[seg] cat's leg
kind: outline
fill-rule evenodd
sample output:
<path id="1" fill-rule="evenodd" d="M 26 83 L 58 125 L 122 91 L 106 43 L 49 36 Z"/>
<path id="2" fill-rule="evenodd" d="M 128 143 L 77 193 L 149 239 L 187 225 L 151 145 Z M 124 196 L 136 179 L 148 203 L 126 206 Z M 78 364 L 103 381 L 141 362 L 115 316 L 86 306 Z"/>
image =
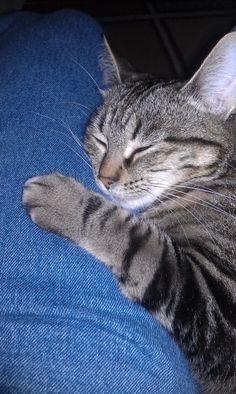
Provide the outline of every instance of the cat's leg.
<path id="1" fill-rule="evenodd" d="M 123 293 L 128 297 L 140 303 L 154 315 L 173 335 L 189 358 L 194 373 L 203 387 L 212 387 L 214 392 L 232 392 L 221 390 L 221 382 L 215 379 L 214 371 L 218 371 L 219 365 L 225 365 L 226 355 L 228 360 L 232 345 L 225 344 L 223 353 L 218 340 L 217 325 L 222 316 L 217 303 L 211 305 L 212 294 L 209 290 L 197 265 L 202 266 L 194 256 L 189 256 L 164 233 L 141 218 L 133 217 L 126 211 L 105 200 L 102 196 L 84 188 L 81 184 L 71 178 L 56 173 L 30 178 L 25 184 L 23 196 L 23 203 L 33 221 L 46 230 L 55 232 L 76 242 L 98 258 L 111 268 L 118 278 Z M 222 319 L 222 326 L 226 332 L 222 332 L 222 337 L 229 338 L 228 325 Z M 225 297 L 227 307 L 223 310 L 229 310 L 229 298 Z M 209 316 L 217 316 L 217 320 L 209 318 Z M 210 308 L 211 314 L 204 312 Z M 231 304 L 232 311 L 235 306 Z"/>
<path id="2" fill-rule="evenodd" d="M 163 289 L 162 277 L 165 282 L 169 269 L 173 278 L 175 267 L 170 267 L 171 263 L 167 262 L 171 246 L 171 242 L 166 235 L 158 232 L 156 228 L 136 217 L 131 216 L 128 212 L 106 200 L 102 196 L 84 188 L 81 184 L 72 178 L 66 177 L 56 173 L 30 178 L 24 185 L 23 204 L 27 210 L 33 222 L 45 229 L 59 234 L 70 239 L 83 247 L 110 267 L 119 279 L 123 292 L 130 298 L 148 303 L 147 290 L 158 269 L 162 271 L 160 264 L 162 260 L 164 276 L 160 276 L 160 288 Z"/>

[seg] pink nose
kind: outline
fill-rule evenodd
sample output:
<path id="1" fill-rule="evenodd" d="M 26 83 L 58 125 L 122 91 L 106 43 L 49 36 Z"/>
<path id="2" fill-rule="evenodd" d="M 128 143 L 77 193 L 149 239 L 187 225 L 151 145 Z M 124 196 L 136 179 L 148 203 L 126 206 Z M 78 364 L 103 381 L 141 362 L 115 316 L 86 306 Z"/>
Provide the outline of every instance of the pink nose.
<path id="1" fill-rule="evenodd" d="M 117 181 L 117 178 L 115 177 L 109 176 L 105 176 L 99 175 L 99 178 L 106 188 L 109 189 L 109 187 Z"/>

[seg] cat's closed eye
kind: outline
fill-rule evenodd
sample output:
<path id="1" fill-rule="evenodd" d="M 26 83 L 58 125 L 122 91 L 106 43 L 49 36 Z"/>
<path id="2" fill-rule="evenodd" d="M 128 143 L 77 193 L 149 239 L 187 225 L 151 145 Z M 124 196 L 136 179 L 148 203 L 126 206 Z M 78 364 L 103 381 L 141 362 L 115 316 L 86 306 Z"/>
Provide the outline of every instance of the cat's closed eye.
<path id="1" fill-rule="evenodd" d="M 151 145 L 146 146 L 140 147 L 134 150 L 129 157 L 124 159 L 124 165 L 127 167 L 131 164 L 133 160 L 139 156 L 139 153 L 146 151 L 153 146 Z"/>
<path id="2" fill-rule="evenodd" d="M 97 146 L 101 149 L 107 151 L 108 147 L 108 142 L 106 138 L 101 134 L 97 135 L 91 135 L 91 136 L 94 140 Z"/>

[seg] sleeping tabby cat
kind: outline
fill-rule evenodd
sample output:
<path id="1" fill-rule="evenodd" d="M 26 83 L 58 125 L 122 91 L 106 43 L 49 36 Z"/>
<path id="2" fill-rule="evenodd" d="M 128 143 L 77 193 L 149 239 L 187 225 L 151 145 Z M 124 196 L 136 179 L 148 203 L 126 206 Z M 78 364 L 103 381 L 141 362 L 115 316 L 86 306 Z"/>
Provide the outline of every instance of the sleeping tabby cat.
<path id="1" fill-rule="evenodd" d="M 181 87 L 177 84 L 164 84 L 148 78 L 123 80 L 112 53 L 108 50 L 109 72 L 116 83 L 105 92 L 103 103 L 91 117 L 85 135 L 85 148 L 92 160 L 95 178 L 101 189 L 111 197 L 112 201 L 106 200 L 103 196 L 85 188 L 74 179 L 55 173 L 34 177 L 28 180 L 24 186 L 23 203 L 34 222 L 44 229 L 55 232 L 76 242 L 110 267 L 119 281 L 121 290 L 126 296 L 148 309 L 173 336 L 187 357 L 203 392 L 211 393 L 236 393 L 236 175 L 234 166 L 236 133 L 236 49 L 236 33 L 230 33 L 219 42 L 190 81 Z M 131 214 L 132 209 L 139 210 L 139 215 Z"/>

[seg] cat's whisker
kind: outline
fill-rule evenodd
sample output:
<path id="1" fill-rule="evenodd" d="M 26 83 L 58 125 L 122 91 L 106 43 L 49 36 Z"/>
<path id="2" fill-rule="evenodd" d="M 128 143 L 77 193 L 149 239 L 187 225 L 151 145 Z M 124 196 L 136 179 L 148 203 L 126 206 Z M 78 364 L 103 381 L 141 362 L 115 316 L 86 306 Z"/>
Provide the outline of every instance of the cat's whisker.
<path id="1" fill-rule="evenodd" d="M 90 162 L 90 159 L 87 153 L 85 152 L 84 147 L 81 142 L 80 140 L 75 134 L 69 126 L 69 129 L 68 129 L 72 137 L 76 143 L 82 150 L 84 154 Z"/>
<path id="2" fill-rule="evenodd" d="M 64 122 L 57 119 L 53 118 L 48 115 L 43 114 L 36 112 L 33 113 L 35 114 L 46 119 L 48 119 L 58 124 L 62 127 L 65 127 L 65 124 L 62 123 Z"/>
<path id="3" fill-rule="evenodd" d="M 74 58 L 70 57 L 70 59 L 84 71 L 89 77 L 91 79 L 101 95 L 102 90 L 99 86 L 98 84 L 93 77 L 88 71 L 87 69 L 86 71 L 86 68 L 76 60 Z"/>
<path id="4" fill-rule="evenodd" d="M 166 192 L 162 192 L 162 194 L 163 196 L 170 195 L 175 198 L 178 198 L 187 201 L 191 203 L 194 203 L 205 207 L 208 208 L 214 209 L 216 211 L 225 215 L 229 215 L 234 220 L 236 220 L 236 217 L 232 215 L 228 212 L 218 207 L 213 204 L 207 202 L 195 196 L 191 196 L 196 199 L 194 200 L 173 194 L 172 194 L 167 190 Z M 159 184 L 155 183 L 149 183 L 153 186 L 163 187 L 164 185 Z M 187 195 L 183 192 L 178 190 L 173 187 L 170 190 L 182 193 L 185 195 Z M 196 201 L 197 198 L 201 202 Z"/>
<path id="5" fill-rule="evenodd" d="M 70 135 L 59 131 L 55 129 L 50 129 L 52 130 L 60 134 L 61 134 L 66 137 L 70 139 L 71 141 L 71 138 L 74 142 L 74 138 Z M 89 160 L 88 156 L 84 150 L 82 146 L 80 146 L 77 142 L 76 147 L 77 147 L 81 149 L 81 154 L 82 152 L 85 156 L 84 161 L 85 159 L 87 163 L 89 165 L 90 165 L 88 161 L 85 158 L 88 158 Z M 79 152 L 78 153 L 79 155 Z"/>
<path id="6" fill-rule="evenodd" d="M 180 185 L 176 184 L 175 187 L 186 189 L 196 190 L 207 193 L 211 194 L 215 194 L 216 195 L 221 196 L 230 200 L 236 200 L 235 194 L 232 193 L 233 196 L 229 196 L 223 193 L 218 192 L 208 188 L 205 187 L 207 186 L 202 187 L 198 187 L 198 188 L 191 186 L 183 185 L 185 184 Z M 165 187 L 169 188 L 170 187 L 169 184 L 165 184 L 163 183 L 157 182 L 157 186 L 161 187 Z M 150 182 L 151 183 L 153 184 L 153 180 L 151 177 Z"/>
<path id="7" fill-rule="evenodd" d="M 214 191 L 210 189 L 200 188 L 189 186 L 180 185 L 176 185 L 177 188 L 182 188 L 194 190 L 211 194 L 223 197 L 230 200 L 235 200 L 236 202 L 236 197 L 228 196 L 225 194 Z"/>
<path id="8" fill-rule="evenodd" d="M 177 215 L 174 211 L 174 210 L 169 207 L 165 208 L 175 217 L 181 227 L 186 240 L 190 247 L 190 243 L 185 231 L 184 228 L 183 224 L 181 223 Z M 154 194 L 147 189 L 146 190 L 146 191 L 154 196 L 160 204 L 161 205 L 167 205 L 167 203 L 154 195 Z M 158 225 L 159 229 L 161 228 Z"/>
<path id="9" fill-rule="evenodd" d="M 35 112 L 35 114 L 47 119 L 51 120 L 51 121 L 55 122 L 68 131 L 69 131 L 70 135 L 69 134 L 68 137 L 71 136 L 76 143 L 76 144 L 82 151 L 86 158 L 90 161 L 90 159 L 86 152 L 85 151 L 83 146 L 80 140 L 79 139 L 72 130 L 71 128 L 65 121 L 56 119 L 51 117 L 47 115 L 41 114 L 37 112 Z M 87 164 L 90 168 L 92 168 L 88 161 L 87 162 L 83 157 L 83 161 L 86 161 Z M 60 131 L 53 129 L 51 129 L 58 132 Z M 67 135 L 61 132 L 60 132 L 66 136 L 67 136 Z M 78 153 L 77 153 L 78 155 L 80 154 Z"/>
<path id="10" fill-rule="evenodd" d="M 93 170 L 92 166 L 81 156 L 83 155 L 81 155 L 70 146 L 63 141 L 61 141 L 64 145 L 68 147 L 71 151 L 75 153 L 75 155 L 79 157 L 91 170 Z"/>
<path id="11" fill-rule="evenodd" d="M 232 166 L 231 164 L 227 163 L 227 165 L 231 168 L 236 171 L 236 167 Z M 225 163 L 225 161 L 219 158 L 217 160 L 223 163 Z"/>
<path id="12" fill-rule="evenodd" d="M 75 105 L 81 107 L 82 107 L 88 111 L 88 114 L 93 110 L 91 109 L 87 106 L 81 103 L 70 101 L 69 101 L 65 103 Z"/>
<path id="13" fill-rule="evenodd" d="M 75 106 L 77 106 L 79 111 L 80 111 L 80 113 L 87 117 L 88 117 L 90 113 L 89 110 L 86 112 L 85 113 L 84 109 L 80 108 L 81 105 L 77 103 L 71 102 L 67 102 L 67 104 L 77 105 Z M 86 106 L 85 108 L 87 108 Z"/>
<path id="14" fill-rule="evenodd" d="M 185 210 L 190 213 L 190 215 L 194 217 L 198 222 L 207 233 L 209 237 L 209 239 L 211 239 L 215 245 L 216 249 L 217 247 L 216 239 L 214 237 L 214 233 L 211 234 L 206 225 L 207 224 L 204 220 L 204 223 L 190 210 L 183 205 L 184 204 L 179 203 L 179 201 L 174 201 L 179 205 Z M 169 193 L 164 193 L 162 194 L 168 198 L 173 201 L 173 198 L 169 198 L 169 196 L 176 198 L 182 198 L 174 195 L 168 192 Z M 202 217 L 201 218 L 202 220 Z"/>
<path id="15" fill-rule="evenodd" d="M 222 209 L 216 205 L 214 204 L 199 198 L 200 197 L 195 196 L 191 196 L 193 199 L 183 197 L 175 195 L 172 196 L 175 196 L 177 198 L 181 198 L 191 203 L 194 203 L 203 206 L 207 208 L 210 208 L 224 215 L 228 215 L 234 220 L 236 220 L 236 217 L 230 213 Z M 172 187 L 171 190 L 176 192 L 181 193 L 188 197 L 185 193 L 181 191 L 176 188 Z M 160 186 L 158 185 L 151 183 L 151 185 Z M 169 194 L 168 190 L 166 193 L 168 192 Z M 197 199 L 198 201 L 195 200 Z M 202 202 L 197 202 L 200 201 Z"/>
<path id="16" fill-rule="evenodd" d="M 175 188 L 181 188 L 185 189 L 196 190 L 202 192 L 208 193 L 214 195 L 220 196 L 225 198 L 229 200 L 230 201 L 235 200 L 236 202 L 236 197 L 231 196 L 208 189 L 200 187 L 200 188 L 190 186 L 182 185 L 177 185 L 179 184 L 175 185 Z M 165 187 L 169 188 L 170 187 L 167 183 L 166 185 L 164 184 L 157 183 L 155 184 L 151 179 L 150 183 L 153 185 L 156 185 L 160 187 Z M 171 188 L 173 189 L 173 185 Z"/>
<path id="17" fill-rule="evenodd" d="M 65 121 L 61 120 L 51 117 L 48 115 L 42 114 L 37 112 L 33 112 L 37 115 L 50 120 L 58 124 L 62 127 L 68 130 L 69 131 L 70 131 L 70 127 L 69 126 Z"/>
<path id="18" fill-rule="evenodd" d="M 198 200 L 202 202 L 208 206 L 212 206 L 212 207 L 220 209 L 220 212 L 225 213 L 230 213 L 226 212 L 212 202 L 210 201 L 211 202 L 202 199 L 194 195 L 191 195 L 193 198 Z M 232 202 L 232 200 L 236 200 L 235 198 L 221 194 L 217 193 L 212 193 L 206 190 L 202 190 L 197 188 L 188 188 L 193 190 L 202 191 L 214 195 L 216 194 L 228 199 L 228 200 Z M 185 194 L 186 196 L 186 193 L 178 189 L 180 188 L 176 187 L 175 190 L 176 191 L 179 193 Z M 232 218 L 236 219 L 235 217 Z M 223 204 L 221 203 L 220 203 L 221 205 Z"/>
<path id="19" fill-rule="evenodd" d="M 65 121 L 56 119 L 51 117 L 47 115 L 36 112 L 34 112 L 35 114 L 47 119 L 48 119 L 58 124 L 62 127 L 69 131 L 69 132 L 73 134 L 73 132 L 72 132 L 70 127 Z M 82 146 L 80 143 L 79 146 L 80 144 L 82 148 Z M 75 137 L 77 138 L 76 135 Z"/>
<path id="20" fill-rule="evenodd" d="M 57 132 L 55 133 L 60 134 L 70 139 L 70 141 L 72 137 L 70 135 L 65 133 L 53 128 L 48 129 L 51 131 Z M 37 127 L 32 126 L 32 128 L 33 128 L 38 131 L 40 129 Z"/>
<path id="21" fill-rule="evenodd" d="M 211 208 L 220 213 L 225 214 L 223 215 L 228 215 L 234 220 L 236 220 L 236 217 L 231 214 L 228 212 L 218 207 L 214 204 L 207 202 L 206 201 L 195 196 L 191 196 L 194 198 L 193 200 L 188 198 L 183 198 L 185 197 L 178 196 L 178 197 L 190 202 L 203 206 L 207 208 Z M 175 191 L 177 191 L 185 195 L 185 193 L 181 191 L 179 191 L 175 189 Z M 203 202 L 201 203 L 196 201 L 196 198 L 199 201 Z"/>

